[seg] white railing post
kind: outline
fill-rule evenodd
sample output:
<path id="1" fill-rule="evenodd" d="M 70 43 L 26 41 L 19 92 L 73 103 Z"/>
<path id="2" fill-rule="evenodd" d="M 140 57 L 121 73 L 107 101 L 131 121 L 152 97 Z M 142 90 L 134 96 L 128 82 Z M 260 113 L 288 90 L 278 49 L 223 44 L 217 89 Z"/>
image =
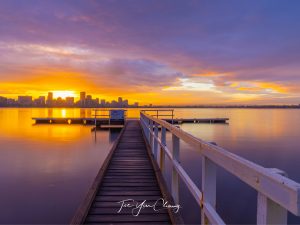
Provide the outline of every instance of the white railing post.
<path id="1" fill-rule="evenodd" d="M 150 128 L 149 133 L 149 140 L 150 148 L 152 152 L 153 155 L 153 122 L 150 118 L 149 123 L 149 130 Z"/>
<path id="2" fill-rule="evenodd" d="M 163 148 L 161 146 L 160 151 L 160 168 L 163 173 L 164 171 L 164 170 L 165 164 L 164 166 L 165 160 L 165 153 Z M 162 126 L 161 129 L 161 142 L 163 146 L 166 146 L 166 128 Z"/>
<path id="3" fill-rule="evenodd" d="M 145 127 L 146 131 L 146 138 L 149 145 L 150 143 L 150 135 L 149 128 L 150 124 L 149 126 L 150 122 L 150 121 L 146 116 L 145 119 L 145 123 L 146 129 Z"/>
<path id="4" fill-rule="evenodd" d="M 268 198 L 264 195 L 262 193 L 258 192 L 257 205 L 257 224 L 259 225 L 274 224 L 287 224 L 287 210 L 275 202 Z M 270 171 L 279 174 L 283 176 L 287 176 L 287 174 L 283 171 L 276 169 L 270 169 Z"/>
<path id="5" fill-rule="evenodd" d="M 149 134 L 148 133 L 148 118 L 146 118 L 143 114 L 144 125 L 145 129 L 144 127 L 145 131 L 145 137 L 147 142 L 149 143 L 148 138 Z"/>
<path id="6" fill-rule="evenodd" d="M 202 156 L 202 186 L 203 200 L 203 204 L 206 203 L 210 204 L 215 210 L 216 207 L 216 164 L 211 161 L 211 160 L 204 156 Z M 209 224 L 208 218 L 206 216 L 202 207 L 201 216 L 201 224 L 203 225 L 205 224 Z"/>
<path id="7" fill-rule="evenodd" d="M 174 200 L 176 204 L 179 204 L 179 177 L 177 172 L 174 166 L 172 168 L 172 195 Z M 172 137 L 172 146 L 173 150 L 172 154 L 173 160 L 177 161 L 179 164 L 179 156 L 180 144 L 180 140 L 177 136 L 173 134 Z"/>
<path id="8" fill-rule="evenodd" d="M 145 135 L 146 133 L 146 139 L 149 145 L 150 144 L 149 140 L 150 141 L 149 137 L 150 133 L 149 135 L 149 128 L 148 130 L 149 126 L 148 128 L 149 124 L 149 119 L 144 116 L 144 124 L 146 132 Z"/>
<path id="9" fill-rule="evenodd" d="M 274 224 L 279 224 L 284 225 L 282 224 L 287 224 L 287 210 L 264 195 L 262 193 L 258 192 L 257 207 L 257 224 L 259 225 Z"/>
<path id="10" fill-rule="evenodd" d="M 157 160 L 158 144 L 157 137 L 158 139 L 158 124 L 156 123 L 154 123 L 154 138 L 153 136 L 154 140 L 153 147 L 154 156 L 155 160 Z"/>

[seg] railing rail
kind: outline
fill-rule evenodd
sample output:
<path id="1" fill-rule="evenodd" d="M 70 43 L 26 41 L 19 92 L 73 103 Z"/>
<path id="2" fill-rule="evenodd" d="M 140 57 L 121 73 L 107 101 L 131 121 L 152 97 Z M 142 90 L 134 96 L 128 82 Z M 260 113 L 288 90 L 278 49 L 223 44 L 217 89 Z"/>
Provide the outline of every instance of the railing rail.
<path id="1" fill-rule="evenodd" d="M 300 184 L 284 176 L 280 170 L 267 168 L 261 166 L 236 155 L 220 147 L 197 138 L 165 121 L 146 114 L 145 112 L 141 112 L 140 115 L 141 124 L 147 141 L 151 148 L 155 159 L 158 160 L 158 149 L 160 149 L 160 158 L 159 165 L 162 171 L 164 171 L 165 165 L 165 155 L 169 158 L 172 164 L 172 177 L 171 192 L 175 202 L 179 203 L 179 177 L 180 177 L 201 208 L 201 216 L 202 224 L 225 224 L 222 219 L 216 211 L 216 170 L 217 166 L 221 167 L 235 176 L 253 188 L 258 191 L 257 208 L 257 224 L 287 224 L 287 210 L 297 216 L 300 216 Z M 180 163 L 180 141 L 184 141 L 196 150 L 200 151 L 202 155 L 202 186 L 200 190 L 186 172 Z M 166 144 L 166 133 L 167 129 L 172 135 L 172 153 Z M 161 128 L 161 137 L 157 136 L 159 127 Z"/>
<path id="2" fill-rule="evenodd" d="M 171 118 L 171 122 L 173 125 L 174 113 L 174 109 L 147 109 L 145 110 L 141 110 L 141 112 L 142 112 L 149 115 L 154 117 L 159 118 L 163 117 L 168 118 L 168 117 Z"/>

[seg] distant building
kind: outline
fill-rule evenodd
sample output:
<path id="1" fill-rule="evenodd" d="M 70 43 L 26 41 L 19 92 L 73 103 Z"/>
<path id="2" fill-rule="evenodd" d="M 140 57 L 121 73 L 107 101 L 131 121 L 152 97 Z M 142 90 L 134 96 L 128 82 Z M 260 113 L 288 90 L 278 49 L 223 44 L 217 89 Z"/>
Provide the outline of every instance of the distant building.
<path id="1" fill-rule="evenodd" d="M 137 103 L 136 101 L 133 106 L 136 107 L 140 106 L 139 105 L 138 101 Z"/>
<path id="2" fill-rule="evenodd" d="M 14 99 L 8 98 L 7 101 L 7 105 L 10 106 L 17 106 L 17 101 Z"/>
<path id="3" fill-rule="evenodd" d="M 18 104 L 21 106 L 31 106 L 33 102 L 32 101 L 32 96 L 18 96 Z"/>
<path id="4" fill-rule="evenodd" d="M 40 106 L 45 106 L 46 100 L 45 96 L 39 96 L 39 98 L 38 98 Z"/>
<path id="5" fill-rule="evenodd" d="M 111 102 L 111 107 L 118 107 L 118 102 L 114 100 Z"/>
<path id="6" fill-rule="evenodd" d="M 41 96 L 33 101 L 33 105 L 37 107 L 41 107 L 45 106 L 45 100 L 46 102 L 45 97 L 46 96 Z"/>
<path id="7" fill-rule="evenodd" d="M 123 107 L 128 107 L 129 105 L 128 100 L 124 100 L 123 103 Z"/>
<path id="8" fill-rule="evenodd" d="M 86 98 L 86 92 L 80 92 L 80 106 L 83 107 L 85 106 Z"/>
<path id="9" fill-rule="evenodd" d="M 52 106 L 53 104 L 53 93 L 52 92 L 48 92 L 47 101 L 46 102 L 47 106 Z"/>
<path id="10" fill-rule="evenodd" d="M 120 105 L 124 102 L 123 101 L 122 97 L 118 97 L 118 102 Z"/>
<path id="11" fill-rule="evenodd" d="M 106 105 L 106 100 L 105 99 L 101 99 L 100 102 L 101 107 L 105 107 Z"/>
<path id="12" fill-rule="evenodd" d="M 93 103 L 92 96 L 91 95 L 87 95 L 85 101 L 85 106 L 88 107 L 93 107 Z"/>
<path id="13" fill-rule="evenodd" d="M 65 103 L 66 101 L 66 106 L 70 106 L 68 107 L 74 106 L 74 97 L 66 97 Z"/>
<path id="14" fill-rule="evenodd" d="M 99 105 L 99 98 L 96 98 L 94 101 L 97 106 Z"/>
<path id="15" fill-rule="evenodd" d="M 8 98 L 2 97 L 0 96 L 0 106 L 7 106 L 7 102 L 8 104 L 7 99 Z"/>
<path id="16" fill-rule="evenodd" d="M 65 101 L 60 97 L 58 97 L 55 102 L 55 104 L 54 102 L 55 106 L 61 107 L 64 106 Z"/>
<path id="17" fill-rule="evenodd" d="M 86 92 L 80 92 L 80 101 L 84 101 L 86 97 Z"/>

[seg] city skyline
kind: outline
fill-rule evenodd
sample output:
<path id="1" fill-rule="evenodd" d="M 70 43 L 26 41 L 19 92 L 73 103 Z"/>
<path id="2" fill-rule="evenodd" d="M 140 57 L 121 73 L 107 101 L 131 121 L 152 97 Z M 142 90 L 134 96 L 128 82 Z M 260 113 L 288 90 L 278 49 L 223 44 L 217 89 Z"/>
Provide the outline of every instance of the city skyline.
<path id="1" fill-rule="evenodd" d="M 76 91 L 85 90 L 95 96 L 111 100 L 121 96 L 133 102 L 137 101 L 143 104 L 165 105 L 170 103 L 178 105 L 205 104 L 298 104 L 300 100 L 300 78 L 299 71 L 300 45 L 299 12 L 300 2 L 292 0 L 288 3 L 276 0 L 250 1 L 242 1 L 234 0 L 217 2 L 211 1 L 111 1 L 75 0 L 76 3 L 63 0 L 43 1 L 29 0 L 25 1 L 13 0 L 1 0 L 0 5 L 1 10 L 0 17 L 0 95 L 11 98 L 24 93 L 36 97 L 46 94 L 48 90 Z"/>
<path id="2" fill-rule="evenodd" d="M 109 101 L 105 99 L 95 98 L 90 94 L 88 94 L 84 91 L 79 92 L 79 99 L 75 98 L 76 95 L 75 92 L 59 92 L 55 93 L 51 91 L 47 93 L 47 96 L 40 96 L 34 99 L 33 96 L 27 95 L 19 95 L 16 99 L 12 98 L 7 98 L 3 96 L 0 96 L 0 107 L 11 107 L 9 106 L 16 107 L 80 107 L 84 108 L 110 107 L 122 108 L 133 107 L 139 107 L 139 102 L 134 102 L 133 104 L 129 104 L 129 100 L 119 96 L 117 100 Z"/>
<path id="3" fill-rule="evenodd" d="M 296 108 L 300 108 L 300 104 L 234 104 L 201 104 L 179 105 L 173 104 L 171 103 L 163 105 L 148 104 L 140 105 L 139 102 L 135 102 L 132 104 L 129 103 L 129 100 L 122 97 L 110 101 L 102 98 L 93 98 L 94 95 L 88 94 L 84 91 L 77 93 L 73 91 L 49 91 L 46 96 L 41 96 L 35 97 L 28 95 L 21 95 L 14 98 L 8 98 L 0 95 L 0 107 L 50 107 L 48 108 L 57 107 L 87 108 L 140 108 L 144 107 L 157 108 L 219 108 Z"/>

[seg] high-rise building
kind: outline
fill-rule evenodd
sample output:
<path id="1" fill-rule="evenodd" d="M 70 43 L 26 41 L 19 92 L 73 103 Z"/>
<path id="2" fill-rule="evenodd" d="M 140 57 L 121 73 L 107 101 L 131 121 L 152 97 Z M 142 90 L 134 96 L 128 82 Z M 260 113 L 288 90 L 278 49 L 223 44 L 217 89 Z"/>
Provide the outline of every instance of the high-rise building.
<path id="1" fill-rule="evenodd" d="M 118 103 L 121 104 L 123 103 L 123 101 L 122 97 L 118 97 Z"/>
<path id="2" fill-rule="evenodd" d="M 85 106 L 86 94 L 86 92 L 80 92 L 80 104 L 83 108 Z"/>
<path id="3" fill-rule="evenodd" d="M 46 104 L 49 106 L 52 106 L 53 104 L 53 93 L 52 92 L 48 92 L 47 100 Z"/>
<path id="4" fill-rule="evenodd" d="M 92 100 L 92 96 L 91 95 L 87 95 L 86 98 L 86 100 Z"/>
<path id="5" fill-rule="evenodd" d="M 86 92 L 80 92 L 80 101 L 85 101 L 86 97 Z"/>
<path id="6" fill-rule="evenodd" d="M 0 106 L 6 106 L 8 101 L 7 102 L 7 98 L 3 97 L 0 96 Z"/>
<path id="7" fill-rule="evenodd" d="M 85 102 L 85 106 L 88 107 L 92 107 L 92 99 L 91 95 L 87 95 Z"/>

